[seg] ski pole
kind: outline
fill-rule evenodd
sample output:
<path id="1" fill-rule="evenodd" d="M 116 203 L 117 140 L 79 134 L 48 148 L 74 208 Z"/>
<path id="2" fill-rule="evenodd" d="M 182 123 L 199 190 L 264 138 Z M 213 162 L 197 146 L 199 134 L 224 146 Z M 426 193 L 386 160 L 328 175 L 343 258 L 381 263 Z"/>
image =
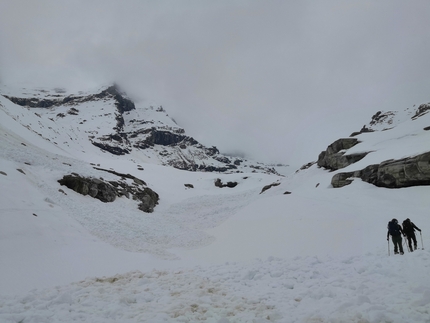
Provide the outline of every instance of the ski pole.
<path id="1" fill-rule="evenodd" d="M 423 242 L 421 230 L 420 232 L 421 239 L 422 245 L 422 250 L 424 250 Z"/>
<path id="2" fill-rule="evenodd" d="M 389 243 L 389 239 L 387 239 L 388 245 L 388 254 L 390 257 L 390 252 Z"/>
<path id="3" fill-rule="evenodd" d="M 406 247 L 409 253 L 411 252 L 411 251 L 409 247 L 408 242 L 406 238 L 406 236 L 404 236 L 404 244 L 406 244 Z"/>

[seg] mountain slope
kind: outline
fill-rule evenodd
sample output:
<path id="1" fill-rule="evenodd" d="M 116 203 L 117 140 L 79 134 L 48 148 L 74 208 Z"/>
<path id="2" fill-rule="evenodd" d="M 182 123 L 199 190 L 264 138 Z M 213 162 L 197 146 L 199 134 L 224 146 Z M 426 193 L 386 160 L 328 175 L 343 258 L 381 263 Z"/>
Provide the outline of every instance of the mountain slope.
<path id="1" fill-rule="evenodd" d="M 55 120 L 54 111 L 41 109 L 38 117 L 33 109 L 23 108 L 2 97 L 0 113 L 0 259 L 6 259 L 0 267 L 0 322 L 67 322 L 80 321 L 103 322 L 342 322 L 427 322 L 430 302 L 428 276 L 430 266 L 428 229 L 429 185 L 396 189 L 381 188 L 356 179 L 342 189 L 334 189 L 331 184 L 332 176 L 339 171 L 358 169 L 372 163 L 423 152 L 428 145 L 427 114 L 417 119 L 391 124 L 392 130 L 363 133 L 357 136 L 361 142 L 344 152 L 373 151 L 356 163 L 334 172 L 313 165 L 286 177 L 256 172 L 250 167 L 248 173 L 191 172 L 161 165 L 159 157 L 150 155 L 156 149 L 143 150 L 132 148 L 129 154 L 117 155 L 102 151 L 88 140 L 88 130 L 96 128 L 100 135 L 115 133 L 117 108 L 113 99 L 99 101 L 97 111 L 106 111 L 110 116 L 96 115 L 87 131 L 81 123 L 83 104 L 77 114 Z M 59 184 L 58 179 L 71 172 L 109 182 L 118 180 L 118 173 L 131 175 L 142 180 L 161 197 L 153 213 L 144 213 L 137 209 L 138 201 L 122 196 L 109 203 L 81 195 Z M 386 225 L 394 216 L 401 221 L 408 216 L 423 232 L 418 237 L 420 250 L 400 256 L 392 256 L 392 244 L 386 240 Z M 124 132 L 131 133 L 129 120 L 124 112 Z M 235 182 L 235 186 L 215 187 L 218 179 L 222 183 Z M 162 111 L 146 109 L 146 113 L 163 115 Z M 70 107 L 61 105 L 66 114 Z M 70 125 L 63 120 L 75 120 Z"/>
<path id="2" fill-rule="evenodd" d="M 82 159 L 87 160 L 105 153 L 140 162 L 172 166 L 179 169 L 196 171 L 235 172 L 256 172 L 277 173 L 273 168 L 241 158 L 233 158 L 221 155 L 216 147 L 205 147 L 193 138 L 186 135 L 184 129 L 180 127 L 170 118 L 162 107 L 137 105 L 115 86 L 84 92 L 74 95 L 60 89 L 49 90 L 47 89 L 31 90 L 10 89 L 4 86 L 0 90 L 0 108 L 18 123 L 27 128 L 54 145 L 63 147 L 70 153 Z"/>

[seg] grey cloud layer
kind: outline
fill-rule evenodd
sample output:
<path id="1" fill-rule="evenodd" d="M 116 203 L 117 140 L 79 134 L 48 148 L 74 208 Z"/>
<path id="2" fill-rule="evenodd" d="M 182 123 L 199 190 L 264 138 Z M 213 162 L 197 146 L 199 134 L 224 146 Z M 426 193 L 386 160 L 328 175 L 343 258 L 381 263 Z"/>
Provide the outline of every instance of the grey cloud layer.
<path id="1" fill-rule="evenodd" d="M 342 125 L 344 118 L 357 119 L 357 129 L 376 111 L 382 109 L 399 109 L 430 100 L 430 67 L 427 56 L 430 51 L 430 35 L 427 31 L 426 21 L 430 13 L 430 3 L 426 1 L 237 1 L 46 1 L 5 0 L 0 3 L 0 55 L 1 80 L 5 82 L 22 81 L 79 87 L 84 85 L 117 81 L 138 100 L 155 100 L 164 105 L 173 117 L 193 135 L 206 144 L 215 145 L 225 151 L 243 150 L 259 159 L 283 161 L 297 159 L 304 163 L 317 157 L 301 152 L 298 132 L 306 132 L 312 139 L 307 150 L 317 152 L 339 136 L 345 136 L 355 129 Z M 313 129 L 323 122 L 324 134 L 313 133 Z"/>

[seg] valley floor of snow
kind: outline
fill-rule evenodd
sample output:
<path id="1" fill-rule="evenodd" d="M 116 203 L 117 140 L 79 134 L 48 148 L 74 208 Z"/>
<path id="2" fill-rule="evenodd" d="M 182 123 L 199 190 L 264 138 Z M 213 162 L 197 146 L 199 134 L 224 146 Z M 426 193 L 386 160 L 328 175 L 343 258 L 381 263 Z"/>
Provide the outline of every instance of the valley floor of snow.
<path id="1" fill-rule="evenodd" d="M 237 174 L 192 173 L 141 162 L 136 155 L 129 160 L 92 155 L 76 158 L 60 147 L 56 147 L 25 129 L 18 133 L 5 114 L 0 117 L 0 323 L 89 322 L 93 323 L 128 322 L 195 322 L 222 323 L 245 322 L 348 322 L 365 323 L 388 322 L 430 322 L 430 211 L 429 186 L 393 190 L 378 188 L 358 180 L 340 190 L 330 187 L 332 173 L 315 167 L 283 177 L 255 173 Z M 111 203 L 103 203 L 88 196 L 82 196 L 60 185 L 57 180 L 70 172 L 112 180 L 116 175 L 95 170 L 90 163 L 98 164 L 103 168 L 131 174 L 142 179 L 160 195 L 160 203 L 151 215 L 138 211 L 136 202 L 123 197 Z M 393 256 L 393 245 L 386 240 L 387 222 L 393 218 L 402 221 L 408 217 L 424 232 L 417 234 L 419 250 Z M 216 179 L 239 182 L 235 188 L 218 188 L 213 184 Z M 280 183 L 261 194 L 262 188 L 270 183 Z M 186 188 L 183 184 L 192 184 L 195 188 Z M 144 165 L 140 171 L 136 165 Z"/>

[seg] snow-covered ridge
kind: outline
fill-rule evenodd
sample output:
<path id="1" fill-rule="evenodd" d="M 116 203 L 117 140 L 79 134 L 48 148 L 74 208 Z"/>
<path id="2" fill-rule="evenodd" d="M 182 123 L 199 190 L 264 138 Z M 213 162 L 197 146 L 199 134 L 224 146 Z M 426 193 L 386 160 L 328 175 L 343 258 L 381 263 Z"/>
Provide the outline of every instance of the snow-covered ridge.
<path id="1" fill-rule="evenodd" d="M 430 111 L 430 103 L 420 104 L 418 107 L 407 108 L 403 110 L 393 111 L 378 111 L 372 116 L 371 120 L 368 124 L 363 126 L 359 132 L 355 132 L 350 136 L 355 136 L 361 133 L 365 132 L 380 131 L 384 131 L 389 130 L 405 122 L 408 122 L 412 120 L 415 120 L 429 113 Z"/>
<path id="2" fill-rule="evenodd" d="M 342 187 L 351 183 L 354 178 L 360 178 L 365 181 L 381 187 L 396 188 L 430 184 L 430 148 L 428 144 L 430 140 L 430 104 L 422 104 L 417 107 L 400 111 L 378 112 L 372 116 L 371 121 L 359 131 L 351 134 L 350 138 L 342 138 L 329 145 L 326 150 L 320 153 L 317 163 L 319 167 L 335 171 L 341 169 L 343 171 L 334 175 L 331 184 L 335 187 Z"/>
<path id="3" fill-rule="evenodd" d="M 83 156 L 99 155 L 106 152 L 113 155 L 130 157 L 139 161 L 171 166 L 184 170 L 222 172 L 257 172 L 276 173 L 273 167 L 254 162 L 241 158 L 228 157 L 220 154 L 216 147 L 206 147 L 193 138 L 186 135 L 185 130 L 176 124 L 174 120 L 170 118 L 162 106 L 155 107 L 136 104 L 115 86 L 106 87 L 92 92 L 81 92 L 77 95 L 73 95 L 61 89 L 47 90 L 22 90 L 21 95 L 17 89 L 10 90 L 2 86 L 0 100 L 1 108 L 16 121 L 51 143 L 55 145 L 66 145 L 68 151 L 87 159 Z"/>

